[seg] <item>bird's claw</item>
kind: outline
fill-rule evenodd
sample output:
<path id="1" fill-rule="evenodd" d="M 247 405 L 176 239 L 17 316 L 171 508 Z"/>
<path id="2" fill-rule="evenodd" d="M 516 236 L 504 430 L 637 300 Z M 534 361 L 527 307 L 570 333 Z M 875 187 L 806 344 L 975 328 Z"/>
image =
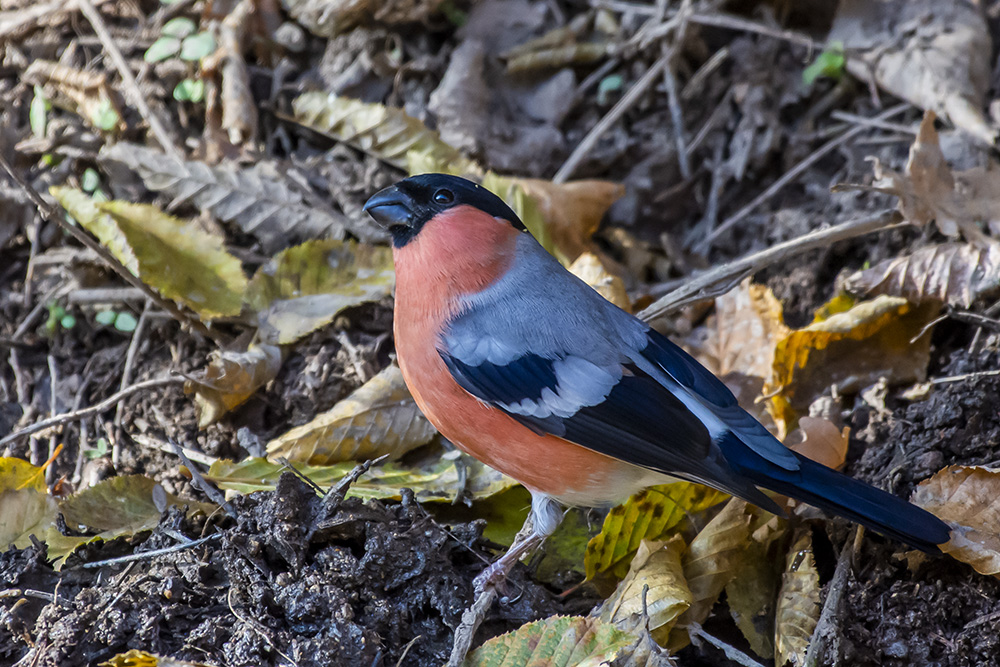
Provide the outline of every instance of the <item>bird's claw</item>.
<path id="1" fill-rule="evenodd" d="M 488 589 L 494 589 L 503 594 L 508 572 L 501 559 L 491 564 L 478 575 L 477 575 L 473 581 L 475 595 L 478 596 Z"/>

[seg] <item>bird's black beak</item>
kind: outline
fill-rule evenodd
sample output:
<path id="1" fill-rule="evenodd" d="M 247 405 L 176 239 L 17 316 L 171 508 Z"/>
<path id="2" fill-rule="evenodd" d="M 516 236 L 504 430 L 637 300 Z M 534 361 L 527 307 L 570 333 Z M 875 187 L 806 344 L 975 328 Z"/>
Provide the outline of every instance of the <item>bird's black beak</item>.
<path id="1" fill-rule="evenodd" d="M 415 221 L 414 207 L 412 199 L 395 186 L 390 186 L 373 195 L 366 203 L 363 210 L 367 212 L 378 224 L 391 232 L 398 231 L 402 228 L 412 227 Z"/>

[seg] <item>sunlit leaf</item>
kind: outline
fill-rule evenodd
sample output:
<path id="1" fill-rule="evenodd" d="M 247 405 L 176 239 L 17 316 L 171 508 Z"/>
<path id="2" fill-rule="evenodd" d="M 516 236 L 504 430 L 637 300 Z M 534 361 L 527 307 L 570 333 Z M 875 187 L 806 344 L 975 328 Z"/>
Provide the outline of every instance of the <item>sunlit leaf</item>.
<path id="1" fill-rule="evenodd" d="M 606 299 L 626 311 L 631 312 L 631 304 L 623 281 L 620 277 L 609 272 L 596 255 L 590 252 L 584 252 L 567 268 L 570 272 L 582 279 Z"/>
<path id="2" fill-rule="evenodd" d="M 873 267 L 857 272 L 847 279 L 845 288 L 852 292 L 868 296 L 881 294 L 902 297 L 913 303 L 920 303 L 931 300 L 957 306 L 970 307 L 978 298 L 989 296 L 1000 290 L 1000 243 L 984 239 L 981 244 L 961 243 L 948 243 L 920 248 L 909 255 L 884 260 Z"/>
<path id="3" fill-rule="evenodd" d="M 836 384 L 841 392 L 857 391 L 885 377 L 892 383 L 922 381 L 926 374 L 931 338 L 925 328 L 937 315 L 938 305 L 913 306 L 899 297 L 880 296 L 874 300 L 858 304 L 846 312 L 839 312 L 826 319 L 789 333 L 776 345 L 771 378 L 763 391 L 773 397 L 768 407 L 779 427 L 781 437 L 794 426 L 798 412 L 807 408 L 810 402 Z"/>
<path id="4" fill-rule="evenodd" d="M 147 50 L 144 55 L 145 62 L 152 64 L 159 62 L 177 54 L 181 48 L 181 40 L 175 37 L 167 36 L 162 36 L 153 43 Z"/>
<path id="5" fill-rule="evenodd" d="M 820 615 L 820 585 L 812 549 L 811 532 L 806 528 L 794 542 L 788 552 L 776 609 L 775 636 L 776 664 L 800 666 L 804 664 L 806 652 Z"/>
<path id="6" fill-rule="evenodd" d="M 201 60 L 214 52 L 216 48 L 216 43 L 214 38 L 210 32 L 201 32 L 182 39 L 179 56 L 182 60 L 193 61 Z"/>
<path id="7" fill-rule="evenodd" d="M 272 440 L 267 446 L 268 457 L 273 460 L 282 457 L 315 465 L 325 465 L 347 461 L 360 461 L 377 458 L 387 453 L 391 459 L 397 459 L 409 451 L 430 441 L 436 431 L 419 410 L 404 382 L 400 369 L 395 365 L 390 365 L 328 411 Z"/>
<path id="8" fill-rule="evenodd" d="M 929 479 L 920 483 L 911 497 L 911 502 L 931 512 L 952 526 L 950 542 L 940 546 L 941 550 L 955 558 L 970 565 L 981 574 L 1000 576 L 1000 470 L 978 466 L 948 466 Z"/>
<path id="9" fill-rule="evenodd" d="M 722 510 L 692 541 L 682 559 L 684 575 L 692 596 L 692 604 L 678 619 L 665 645 L 674 652 L 690 643 L 687 626 L 692 623 L 703 624 L 725 587 L 737 574 L 743 561 L 747 556 L 750 539 L 752 512 L 760 511 L 740 499 L 732 498 Z"/>
<path id="10" fill-rule="evenodd" d="M 758 377 L 765 380 L 771 376 L 776 344 L 788 334 L 789 329 L 784 323 L 782 306 L 767 286 L 751 283 L 750 279 L 746 279 L 735 288 L 716 298 L 715 303 L 716 312 L 714 336 L 714 355 L 717 360 L 718 375 L 725 376 L 734 373 Z"/>
<path id="11" fill-rule="evenodd" d="M 685 580 L 681 563 L 681 555 L 686 547 L 682 537 L 676 536 L 667 543 L 643 540 L 630 565 L 629 572 L 619 584 L 613 595 L 603 602 L 597 614 L 601 620 L 614 623 L 624 630 L 631 630 L 645 625 L 655 634 L 666 636 L 675 621 L 691 604 L 692 596 Z M 648 619 L 643 617 L 644 610 L 648 615 Z"/>
<path id="12" fill-rule="evenodd" d="M 33 135 L 38 138 L 42 138 L 45 136 L 47 125 L 48 112 L 52 107 L 45 95 L 42 87 L 35 85 L 34 92 L 29 108 L 29 124 Z"/>
<path id="13" fill-rule="evenodd" d="M 276 346 L 262 343 L 250 345 L 246 351 L 226 350 L 216 350 L 210 353 L 208 366 L 202 372 L 191 374 L 185 388 L 186 392 L 194 392 L 199 417 L 198 422 L 199 428 L 204 428 L 218 420 L 224 414 L 245 402 L 261 387 L 276 377 L 281 368 L 283 357 L 281 349 Z"/>
<path id="14" fill-rule="evenodd" d="M 634 636 L 619 630 L 612 624 L 590 617 L 566 617 L 556 616 L 524 625 L 514 631 L 489 640 L 470 654 L 464 663 L 464 667 L 572 667 L 607 664 L 634 642 Z"/>
<path id="15" fill-rule="evenodd" d="M 471 499 L 483 498 L 511 487 L 517 483 L 512 480 L 496 477 L 496 473 L 469 456 L 462 454 L 453 458 L 436 456 L 420 465 L 406 466 L 394 462 L 372 467 L 360 480 L 351 485 L 347 495 L 368 499 L 398 499 L 402 488 L 411 488 L 420 502 L 440 501 L 452 503 L 459 494 Z M 243 494 L 274 489 L 285 468 L 283 464 L 260 458 L 249 458 L 239 462 L 220 460 L 213 463 L 205 477 L 223 489 L 236 491 Z M 322 488 L 329 488 L 357 466 L 353 461 L 326 466 L 312 466 L 302 463 L 290 463 L 293 467 Z"/>
<path id="16" fill-rule="evenodd" d="M 668 538 L 670 530 L 688 516 L 696 514 L 727 499 L 728 495 L 705 486 L 687 482 L 676 482 L 648 488 L 632 497 L 624 504 L 613 508 L 606 517 L 601 532 L 588 544 L 585 563 L 587 578 L 592 579 L 599 574 L 608 573 L 619 579 L 625 576 L 629 565 L 642 540 L 660 540 Z"/>
<path id="17" fill-rule="evenodd" d="M 176 17 L 164 23 L 161 29 L 161 34 L 163 35 L 182 39 L 194 33 L 198 29 L 195 23 L 192 19 L 185 17 Z"/>
<path id="18" fill-rule="evenodd" d="M 206 663 L 199 663 L 176 659 L 171 657 L 158 655 L 134 649 L 124 653 L 121 653 L 106 661 L 99 664 L 99 667 L 214 667 Z"/>
<path id="19" fill-rule="evenodd" d="M 55 500 L 49 495 L 44 476 L 44 469 L 17 458 L 3 457 L 0 461 L 0 540 L 0 550 L 5 550 L 12 545 L 21 549 L 31 545 L 30 535 L 34 535 L 43 541 L 46 533 L 54 523 L 58 512 Z"/>
<path id="20" fill-rule="evenodd" d="M 850 427 L 839 428 L 829 420 L 823 418 L 804 416 L 799 419 L 798 426 L 784 441 L 785 445 L 800 454 L 831 468 L 838 469 L 844 465 L 848 451 Z"/>
<path id="21" fill-rule="evenodd" d="M 256 312 L 262 339 L 275 344 L 288 344 L 329 323 L 345 308 L 377 300 L 391 293 L 395 279 L 390 249 L 347 241 L 319 240 L 307 242 L 281 252 L 257 270 L 246 291 L 246 303 Z"/>

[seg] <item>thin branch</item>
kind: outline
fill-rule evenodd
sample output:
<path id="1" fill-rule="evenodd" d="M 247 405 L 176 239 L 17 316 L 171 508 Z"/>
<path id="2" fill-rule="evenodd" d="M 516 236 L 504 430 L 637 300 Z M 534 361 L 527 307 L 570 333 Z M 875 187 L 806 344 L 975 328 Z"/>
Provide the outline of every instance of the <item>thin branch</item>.
<path id="1" fill-rule="evenodd" d="M 100 561 L 88 562 L 65 569 L 90 569 L 119 564 L 146 560 L 196 547 L 206 542 L 218 539 L 222 537 L 222 533 L 216 533 L 198 539 L 168 547 L 117 557 Z"/>
<path id="2" fill-rule="evenodd" d="M 900 222 L 902 217 L 894 209 L 863 218 L 852 220 L 829 228 L 814 231 L 736 260 L 699 275 L 662 297 L 637 315 L 647 321 L 672 312 L 688 304 L 722 294 L 744 278 L 772 264 L 815 248 L 827 246 L 839 241 L 888 228 Z"/>
<path id="3" fill-rule="evenodd" d="M 804 661 L 805 667 L 816 667 L 830 640 L 836 636 L 836 626 L 843 594 L 846 588 L 848 577 L 855 555 L 863 536 L 863 531 L 859 526 L 849 545 L 845 545 L 840 554 L 834 575 L 831 581 L 826 599 L 816 626 L 812 635 Z"/>
<path id="4" fill-rule="evenodd" d="M 779 191 L 795 179 L 820 159 L 856 136 L 869 129 L 866 125 L 859 124 L 843 134 L 828 141 L 794 166 L 750 202 L 723 222 L 696 247 L 702 252 L 707 252 L 713 243 L 720 236 L 745 218 L 762 204 L 770 199 Z M 910 108 L 910 103 L 902 103 L 885 111 L 874 118 L 875 121 L 884 121 Z"/>
<path id="5" fill-rule="evenodd" d="M 48 220 L 56 223 L 83 245 L 93 251 L 129 284 L 140 290 L 162 309 L 168 312 L 178 321 L 185 324 L 198 333 L 214 340 L 218 340 L 220 336 L 199 320 L 192 318 L 171 301 L 164 298 L 132 273 L 106 248 L 79 227 L 68 222 L 59 210 L 44 200 L 37 191 L 18 174 L 4 156 L 0 153 L 0 165 L 7 173 L 14 183 L 18 185 L 35 205 L 39 213 Z"/>
<path id="6" fill-rule="evenodd" d="M 68 423 L 81 420 L 100 413 L 113 407 L 119 402 L 134 394 L 150 389 L 181 384 L 185 381 L 182 377 L 167 377 L 153 379 L 137 383 L 111 396 L 97 404 L 89 407 L 55 416 L 38 422 L 8 435 L 0 440 L 0 447 L 33 434 Z"/>
<path id="7" fill-rule="evenodd" d="M 175 159 L 182 160 L 182 156 L 159 118 L 148 105 L 129 66 L 109 31 L 100 13 L 95 7 L 91 0 L 77 0 L 80 10 L 90 23 L 104 48 L 121 77 L 125 86 L 125 91 L 139 111 L 163 149 Z"/>

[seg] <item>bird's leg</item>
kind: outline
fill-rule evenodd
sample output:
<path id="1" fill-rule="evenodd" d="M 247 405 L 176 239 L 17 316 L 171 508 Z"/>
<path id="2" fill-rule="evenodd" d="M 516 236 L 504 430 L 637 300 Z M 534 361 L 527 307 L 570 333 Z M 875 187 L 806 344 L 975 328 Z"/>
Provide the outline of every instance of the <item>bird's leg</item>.
<path id="1" fill-rule="evenodd" d="M 549 496 L 532 492 L 532 510 L 508 551 L 499 559 L 487 567 L 474 581 L 475 600 L 472 606 L 464 612 L 461 623 L 455 632 L 453 648 L 447 667 L 457 667 L 461 665 L 471 646 L 476 630 L 481 623 L 497 595 L 497 588 L 506 578 L 510 571 L 521 557 L 537 548 L 543 541 L 555 531 L 562 519 L 563 515 L 560 505 Z"/>

